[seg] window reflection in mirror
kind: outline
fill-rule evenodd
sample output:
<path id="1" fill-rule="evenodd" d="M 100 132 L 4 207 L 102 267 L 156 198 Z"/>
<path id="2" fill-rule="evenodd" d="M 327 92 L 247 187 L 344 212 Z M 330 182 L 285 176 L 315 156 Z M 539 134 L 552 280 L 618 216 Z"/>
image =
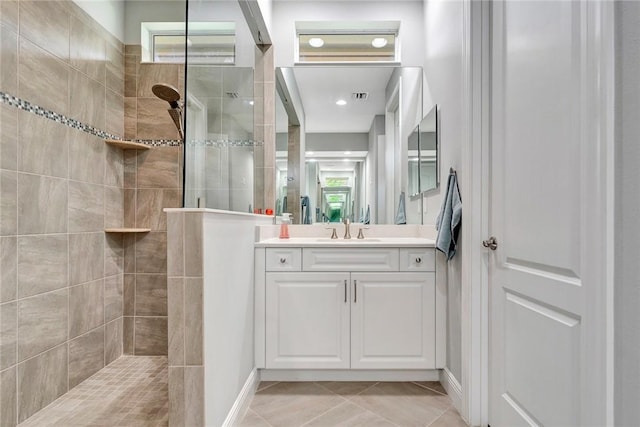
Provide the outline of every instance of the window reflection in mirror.
<path id="1" fill-rule="evenodd" d="M 425 116 L 420 123 L 409 136 L 408 141 L 407 163 L 408 177 L 408 190 L 410 195 L 415 197 L 421 193 L 439 188 L 439 179 L 438 150 L 439 146 L 438 131 L 438 108 L 436 104 Z"/>

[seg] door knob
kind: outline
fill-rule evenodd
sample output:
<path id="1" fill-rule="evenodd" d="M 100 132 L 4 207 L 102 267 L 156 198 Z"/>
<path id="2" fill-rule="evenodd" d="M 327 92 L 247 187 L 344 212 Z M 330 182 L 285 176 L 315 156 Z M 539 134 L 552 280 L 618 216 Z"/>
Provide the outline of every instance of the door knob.
<path id="1" fill-rule="evenodd" d="M 498 245 L 497 239 L 495 237 L 491 236 L 489 239 L 485 240 L 482 242 L 483 246 L 490 249 L 495 251 L 497 249 Z"/>

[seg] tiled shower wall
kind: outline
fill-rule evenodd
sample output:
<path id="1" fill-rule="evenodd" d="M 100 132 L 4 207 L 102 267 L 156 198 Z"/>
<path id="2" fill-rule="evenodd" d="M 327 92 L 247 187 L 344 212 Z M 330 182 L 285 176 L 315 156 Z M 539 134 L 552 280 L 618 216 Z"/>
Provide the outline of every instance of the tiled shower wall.
<path id="1" fill-rule="evenodd" d="M 144 234 L 129 235 L 125 238 L 124 289 L 124 353 L 139 355 L 167 355 L 167 231 L 165 207 L 182 207 L 182 155 L 180 146 L 157 146 L 144 151 L 125 151 L 124 193 L 124 223 L 125 227 L 148 228 L 152 231 Z M 154 96 L 150 88 L 156 83 L 165 83 L 172 85 L 184 96 L 184 64 L 140 64 L 140 45 L 126 45 L 125 50 L 125 138 L 130 139 L 155 140 L 178 140 L 178 133 L 167 111 L 168 103 Z"/>
<path id="2" fill-rule="evenodd" d="M 105 145 L 102 139 L 82 130 L 73 128 L 54 120 L 0 102 L 0 426 L 13 426 L 27 418 L 122 354 L 124 240 L 120 234 L 104 234 L 104 227 L 122 227 L 124 214 L 124 163 L 122 151 Z M 0 1 L 0 91 L 78 121 L 85 125 L 119 136 L 124 134 L 124 46 L 70 1 Z"/>

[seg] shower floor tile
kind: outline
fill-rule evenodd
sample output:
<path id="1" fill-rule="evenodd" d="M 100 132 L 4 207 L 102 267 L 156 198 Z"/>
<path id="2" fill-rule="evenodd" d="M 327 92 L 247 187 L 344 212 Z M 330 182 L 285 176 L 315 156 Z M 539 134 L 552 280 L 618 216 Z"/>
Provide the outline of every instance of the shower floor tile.
<path id="1" fill-rule="evenodd" d="M 63 426 L 68 427 L 90 426 L 95 427 L 151 427 L 168 426 L 168 381 L 167 358 L 154 356 L 122 356 L 19 425 L 19 427 Z"/>

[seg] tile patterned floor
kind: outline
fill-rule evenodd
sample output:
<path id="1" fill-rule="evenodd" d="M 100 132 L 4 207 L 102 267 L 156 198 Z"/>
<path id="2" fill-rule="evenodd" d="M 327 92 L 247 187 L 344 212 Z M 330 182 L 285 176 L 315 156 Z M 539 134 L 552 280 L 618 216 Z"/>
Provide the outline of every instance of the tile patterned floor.
<path id="1" fill-rule="evenodd" d="M 76 427 L 151 427 L 168 426 L 167 357 L 123 356 L 106 367 L 18 426 L 21 427 L 36 427 L 53 426 Z"/>
<path id="2" fill-rule="evenodd" d="M 239 427 L 373 427 L 467 427 L 454 407 L 439 382 L 266 382 L 262 381 L 246 415 Z"/>

